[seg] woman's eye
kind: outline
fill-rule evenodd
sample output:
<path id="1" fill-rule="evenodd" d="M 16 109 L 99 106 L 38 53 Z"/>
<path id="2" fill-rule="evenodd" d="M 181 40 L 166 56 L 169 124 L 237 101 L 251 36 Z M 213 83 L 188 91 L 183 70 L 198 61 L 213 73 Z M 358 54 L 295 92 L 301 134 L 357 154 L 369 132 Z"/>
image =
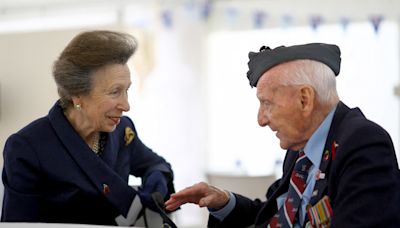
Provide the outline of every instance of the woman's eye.
<path id="1" fill-rule="evenodd" d="M 113 92 L 112 90 L 110 94 L 115 95 L 117 95 L 119 92 L 119 90 L 113 90 Z"/>

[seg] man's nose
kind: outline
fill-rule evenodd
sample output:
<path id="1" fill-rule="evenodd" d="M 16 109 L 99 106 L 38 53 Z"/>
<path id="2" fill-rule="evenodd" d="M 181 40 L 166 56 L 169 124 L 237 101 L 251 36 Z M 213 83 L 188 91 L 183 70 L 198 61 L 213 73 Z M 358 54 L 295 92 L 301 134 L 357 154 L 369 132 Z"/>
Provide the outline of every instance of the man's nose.
<path id="1" fill-rule="evenodd" d="M 258 116 L 258 124 L 262 127 L 264 127 L 268 125 L 269 124 L 269 120 L 268 116 L 263 109 L 259 109 Z"/>

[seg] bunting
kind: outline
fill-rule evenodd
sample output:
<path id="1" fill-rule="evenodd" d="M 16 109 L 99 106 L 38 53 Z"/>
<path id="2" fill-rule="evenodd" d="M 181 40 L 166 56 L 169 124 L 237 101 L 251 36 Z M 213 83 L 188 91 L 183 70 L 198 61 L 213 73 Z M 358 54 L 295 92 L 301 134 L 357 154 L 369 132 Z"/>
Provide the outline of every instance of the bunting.
<path id="1" fill-rule="evenodd" d="M 369 18 L 370 21 L 373 27 L 375 33 L 378 34 L 381 23 L 383 20 L 383 16 L 381 15 L 371 15 Z"/>
<path id="2" fill-rule="evenodd" d="M 201 5 L 200 3 L 200 14 L 202 19 L 204 20 L 208 20 L 209 17 L 211 12 L 212 6 L 212 4 L 210 0 L 208 0 L 204 1 Z"/>
<path id="3" fill-rule="evenodd" d="M 233 27 L 237 24 L 237 20 L 239 12 L 237 8 L 233 7 L 227 7 L 225 12 L 227 23 L 228 21 L 228 26 L 232 28 Z"/>
<path id="4" fill-rule="evenodd" d="M 225 23 L 227 28 L 231 28 L 232 29 L 246 24 L 251 24 L 252 28 L 255 29 L 265 28 L 267 20 L 279 21 L 279 26 L 283 28 L 288 28 L 301 21 L 301 18 L 297 18 L 293 15 L 289 13 L 285 13 L 281 15 L 272 14 L 275 12 L 265 10 L 246 8 L 242 8 L 232 5 L 227 5 L 224 10 L 224 14 L 223 21 L 219 22 L 223 25 Z M 196 1 L 193 0 L 189 1 L 185 1 L 182 5 L 183 9 L 187 11 L 186 15 L 191 15 L 195 14 L 200 15 L 199 19 L 205 22 L 212 16 L 212 14 L 218 12 L 213 12 L 215 2 L 210 0 Z M 320 26 L 325 23 L 325 19 L 323 15 L 315 14 L 307 15 L 309 27 L 316 32 Z M 370 22 L 375 33 L 378 34 L 381 25 L 384 19 L 384 16 L 380 14 L 376 14 L 372 15 L 366 15 L 365 20 Z M 170 28 L 173 26 L 174 12 L 173 10 L 161 10 L 161 17 L 162 23 L 166 28 Z M 350 23 L 352 23 L 352 19 L 351 15 L 343 15 L 337 19 L 336 23 L 340 25 L 344 32 L 346 31 Z M 356 21 L 360 21 L 358 17 Z M 248 20 L 248 23 L 247 22 L 242 20 Z M 332 21 L 328 22 L 332 24 Z M 272 18 L 277 17 L 279 18 Z"/>
<path id="5" fill-rule="evenodd" d="M 254 12 L 253 21 L 253 27 L 257 29 L 264 27 L 266 18 L 267 16 L 265 12 L 257 10 L 257 11 Z"/>
<path id="6" fill-rule="evenodd" d="M 320 25 L 321 25 L 323 21 L 323 17 L 319 15 L 314 15 L 310 16 L 310 25 L 313 30 L 316 31 Z"/>
<path id="7" fill-rule="evenodd" d="M 167 28 L 171 28 L 173 24 L 172 16 L 172 12 L 169 10 L 163 10 L 161 14 L 162 22 L 163 26 Z"/>
<path id="8" fill-rule="evenodd" d="M 341 17 L 339 20 L 339 22 L 344 32 L 345 31 L 346 31 L 348 26 L 350 22 L 350 19 L 347 17 Z"/>

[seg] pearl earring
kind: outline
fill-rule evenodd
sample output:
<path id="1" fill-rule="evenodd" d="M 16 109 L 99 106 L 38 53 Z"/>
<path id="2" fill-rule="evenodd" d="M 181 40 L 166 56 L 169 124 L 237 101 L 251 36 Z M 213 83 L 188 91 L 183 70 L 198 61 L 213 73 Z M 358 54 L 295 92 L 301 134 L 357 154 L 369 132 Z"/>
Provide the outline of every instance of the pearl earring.
<path id="1" fill-rule="evenodd" d="M 81 105 L 79 104 L 75 104 L 74 107 L 76 110 L 80 110 L 81 109 Z"/>

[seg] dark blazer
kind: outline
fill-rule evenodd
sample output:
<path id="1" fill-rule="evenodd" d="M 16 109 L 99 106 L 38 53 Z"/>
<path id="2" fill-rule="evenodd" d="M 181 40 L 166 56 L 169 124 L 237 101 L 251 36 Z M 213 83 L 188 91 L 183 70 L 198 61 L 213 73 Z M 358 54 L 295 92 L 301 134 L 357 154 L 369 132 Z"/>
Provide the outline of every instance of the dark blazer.
<path id="1" fill-rule="evenodd" d="M 358 108 L 351 109 L 339 101 L 328 135 L 324 150 L 329 152 L 329 157 L 322 156 L 320 169 L 326 173 L 326 178 L 317 181 L 315 189 L 319 192 L 309 202 L 313 205 L 326 195 L 330 198 L 333 214 L 331 228 L 343 228 L 400 227 L 400 186 L 399 182 L 400 176 L 396 156 L 391 138 L 385 130 L 376 124 L 366 119 Z M 290 176 L 299 153 L 292 151 L 287 151 L 283 167 L 283 176 L 269 187 L 266 195 L 268 200 L 264 203 L 258 199 L 252 200 L 235 193 L 237 200 L 235 208 L 221 223 L 211 215 L 209 221 L 209 227 L 245 227 L 254 223 L 258 227 L 266 227 L 271 217 L 275 215 L 277 211 L 276 199 L 288 190 Z"/>
<path id="2" fill-rule="evenodd" d="M 4 150 L 4 167 L 2 175 L 5 188 L 1 221 L 74 223 L 95 224 L 115 224 L 115 217 L 121 215 L 126 216 L 136 192 L 132 187 L 128 186 L 128 176 L 131 174 L 137 177 L 145 177 L 150 173 L 157 170 L 162 172 L 167 180 L 170 193 L 174 192 L 173 185 L 173 174 L 169 163 L 142 143 L 138 136 L 133 122 L 127 117 L 123 117 L 114 131 L 108 134 L 103 154 L 99 157 L 91 150 L 66 119 L 60 106 L 56 103 L 50 111 L 48 115 L 33 122 L 8 138 Z M 128 132 L 131 136 L 129 141 Z"/>

